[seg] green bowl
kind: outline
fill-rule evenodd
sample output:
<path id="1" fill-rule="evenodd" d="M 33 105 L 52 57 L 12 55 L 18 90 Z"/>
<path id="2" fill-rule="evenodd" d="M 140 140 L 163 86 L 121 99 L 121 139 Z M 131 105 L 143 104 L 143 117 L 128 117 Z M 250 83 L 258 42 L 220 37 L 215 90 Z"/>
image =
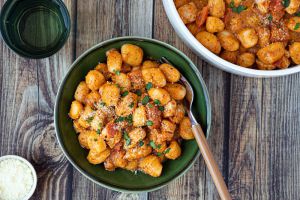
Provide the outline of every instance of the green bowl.
<path id="1" fill-rule="evenodd" d="M 105 41 L 91 48 L 81 55 L 72 65 L 61 84 L 57 95 L 55 107 L 55 123 L 56 135 L 60 145 L 65 155 L 75 168 L 85 176 L 94 182 L 107 188 L 122 192 L 142 192 L 155 190 L 160 188 L 184 174 L 193 164 L 199 156 L 199 152 L 197 144 L 195 140 L 183 141 L 182 146 L 182 154 L 178 159 L 166 161 L 163 165 L 163 171 L 161 176 L 157 178 L 139 172 L 135 174 L 127 170 L 119 169 L 113 172 L 106 171 L 102 165 L 93 165 L 88 162 L 86 158 L 88 152 L 80 147 L 75 131 L 72 124 L 72 120 L 68 116 L 68 114 L 75 90 L 80 81 L 84 80 L 86 74 L 97 65 L 97 63 L 106 61 L 105 52 L 113 47 L 119 49 L 123 44 L 128 43 L 134 44 L 140 46 L 144 51 L 145 56 L 155 59 L 159 59 L 163 56 L 167 58 L 189 81 L 194 89 L 195 97 L 193 107 L 193 112 L 199 122 L 202 126 L 208 137 L 211 123 L 211 106 L 207 90 L 204 82 L 199 72 L 196 67 L 189 58 L 177 49 L 165 43 L 153 39 L 137 37 L 121 37 Z"/>

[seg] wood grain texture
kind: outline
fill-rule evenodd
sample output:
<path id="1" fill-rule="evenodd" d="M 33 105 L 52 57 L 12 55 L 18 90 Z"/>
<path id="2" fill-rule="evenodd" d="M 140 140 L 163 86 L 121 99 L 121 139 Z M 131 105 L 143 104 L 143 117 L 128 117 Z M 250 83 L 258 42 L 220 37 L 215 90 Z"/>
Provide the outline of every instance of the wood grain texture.
<path id="1" fill-rule="evenodd" d="M 228 105 L 227 91 L 230 83 L 228 74 L 212 67 L 194 54 L 177 36 L 168 20 L 163 8 L 162 1 L 155 1 L 154 12 L 154 38 L 168 43 L 174 46 L 186 54 L 198 67 L 205 81 L 206 81 L 212 105 L 212 125 L 211 134 L 208 140 L 215 158 L 226 180 L 227 180 L 227 157 L 226 150 L 228 145 L 227 138 L 225 138 L 228 124 L 224 114 Z M 210 175 L 206 168 L 201 157 L 187 174 L 173 182 L 168 186 L 158 191 L 149 193 L 149 199 L 156 199 L 160 198 L 165 199 L 220 199 Z"/>
<path id="2" fill-rule="evenodd" d="M 114 37 L 129 35 L 136 35 L 148 37 L 151 37 L 152 33 L 152 12 L 153 4 L 152 0 L 132 0 L 128 1 L 120 0 L 112 1 L 98 0 L 96 1 L 78 1 L 77 12 L 77 25 L 76 48 L 76 56 L 78 56 L 84 51 L 96 44 L 106 39 Z M 89 181 L 78 172 L 74 171 L 73 191 L 72 195 L 74 199 L 139 199 L 143 200 L 147 199 L 147 193 L 138 194 L 124 194 L 105 189 Z M 91 17 L 91 13 L 93 13 L 94 17 Z"/>
<path id="3" fill-rule="evenodd" d="M 231 192 L 234 199 L 248 200 L 253 199 L 253 192 L 255 181 L 254 177 L 255 175 L 255 155 L 256 137 L 261 131 L 261 123 L 262 83 L 262 79 L 252 79 L 239 77 L 233 75 L 231 81 L 230 118 L 229 157 L 229 189 Z"/>
<path id="4" fill-rule="evenodd" d="M 262 95 L 261 132 L 257 135 L 256 150 L 255 178 L 254 193 L 254 199 L 300 199 L 300 169 L 299 165 L 300 155 L 300 133 L 299 129 L 300 123 L 300 74 L 285 77 L 270 79 L 266 79 L 262 81 Z"/>
<path id="5" fill-rule="evenodd" d="M 55 137 L 53 121 L 53 109 L 55 100 L 55 96 L 61 79 L 73 59 L 72 34 L 62 50 L 58 53 L 50 58 L 38 60 L 31 60 L 22 58 L 16 55 L 5 46 L 1 39 L 1 74 L 2 78 L 1 87 L 1 132 L 6 134 L 1 134 L 1 155 L 10 154 L 16 154 L 27 158 L 34 166 L 37 172 L 38 178 L 38 188 L 31 199 L 68 199 L 70 195 L 69 191 L 71 178 L 70 175 L 71 168 L 59 147 Z M 74 6 L 70 0 L 65 1 L 72 17 Z"/>
<path id="6" fill-rule="evenodd" d="M 33 149 L 32 150 L 38 174 L 39 181 L 37 189 L 33 199 L 70 199 L 71 195 L 70 193 L 72 186 L 71 187 L 72 179 L 72 173 L 73 169 L 62 152 L 55 137 L 55 133 L 53 120 L 55 99 L 58 88 L 61 81 L 67 70 L 73 61 L 74 57 L 74 41 L 75 37 L 74 23 L 73 23 L 69 39 L 61 50 L 53 56 L 45 59 L 36 60 L 34 65 L 36 66 L 38 80 L 37 87 L 32 89 L 37 91 L 37 96 L 30 96 L 35 101 L 37 101 L 37 105 L 36 109 L 38 110 L 37 118 L 35 122 L 35 127 L 32 144 Z M 71 0 L 65 0 L 64 2 L 69 10 L 71 21 L 74 22 L 76 4 Z"/>

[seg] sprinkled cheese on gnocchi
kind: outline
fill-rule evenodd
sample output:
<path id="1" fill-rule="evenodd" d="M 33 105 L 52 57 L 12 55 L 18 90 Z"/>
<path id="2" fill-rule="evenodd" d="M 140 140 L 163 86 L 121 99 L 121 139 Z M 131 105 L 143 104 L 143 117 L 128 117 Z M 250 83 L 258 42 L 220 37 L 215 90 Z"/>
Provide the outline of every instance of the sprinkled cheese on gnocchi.
<path id="1" fill-rule="evenodd" d="M 75 92 L 73 101 L 70 106 L 69 116 L 73 121 L 74 128 L 78 135 L 78 139 L 80 146 L 88 151 L 87 160 L 92 164 L 97 165 L 103 163 L 106 170 L 113 171 L 118 168 L 133 171 L 139 170 L 151 176 L 156 177 L 160 176 L 163 172 L 163 162 L 168 159 L 174 160 L 181 156 L 181 144 L 182 139 L 187 140 L 193 139 L 193 135 L 191 131 L 191 123 L 185 115 L 185 110 L 183 104 L 186 93 L 185 87 L 178 82 L 180 79 L 180 72 L 173 66 L 169 64 L 161 64 L 154 60 L 147 59 L 143 60 L 145 56 L 142 48 L 132 44 L 124 44 L 120 50 L 116 49 L 111 49 L 106 53 L 107 59 L 107 63 L 100 63 L 87 73 L 85 80 L 79 83 Z M 196 4 L 190 4 L 184 9 L 194 9 Z"/>

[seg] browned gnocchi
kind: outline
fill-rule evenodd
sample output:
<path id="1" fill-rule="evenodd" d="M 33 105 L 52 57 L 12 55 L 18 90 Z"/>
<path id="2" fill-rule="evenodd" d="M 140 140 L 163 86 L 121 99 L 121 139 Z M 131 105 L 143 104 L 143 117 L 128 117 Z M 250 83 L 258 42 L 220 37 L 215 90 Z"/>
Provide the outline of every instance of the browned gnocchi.
<path id="1" fill-rule="evenodd" d="M 202 45 L 225 60 L 243 67 L 264 70 L 284 69 L 296 65 L 300 65 L 300 49 L 299 45 L 300 41 L 300 0 L 202 0 L 174 0 L 174 3 L 183 22 L 189 30 Z"/>
<path id="2" fill-rule="evenodd" d="M 106 53 L 107 59 L 107 63 L 99 63 L 94 69 L 89 71 L 85 78 L 85 81 L 80 82 L 74 94 L 74 99 L 70 106 L 69 116 L 73 121 L 74 128 L 78 135 L 78 139 L 80 146 L 88 151 L 87 158 L 88 162 L 97 165 L 103 163 L 106 170 L 113 171 L 118 168 L 133 171 L 139 170 L 151 176 L 156 177 L 161 176 L 163 169 L 163 163 L 168 159 L 175 160 L 182 154 L 181 141 L 193 139 L 193 135 L 190 121 L 186 115 L 183 103 L 186 93 L 186 89 L 179 81 L 181 76 L 179 71 L 173 66 L 169 64 L 161 64 L 154 60 L 144 59 L 144 54 L 142 48 L 132 44 L 124 44 L 120 50 L 116 49 L 111 49 Z M 184 9 L 192 9 L 196 7 L 193 2 Z M 293 52 L 294 47 L 291 47 L 291 52 Z"/>

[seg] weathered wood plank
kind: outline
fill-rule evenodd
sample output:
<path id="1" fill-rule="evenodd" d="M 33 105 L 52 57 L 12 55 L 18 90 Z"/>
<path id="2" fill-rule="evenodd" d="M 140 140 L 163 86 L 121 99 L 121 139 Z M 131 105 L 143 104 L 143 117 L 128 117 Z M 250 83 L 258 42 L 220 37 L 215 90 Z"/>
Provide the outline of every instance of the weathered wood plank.
<path id="1" fill-rule="evenodd" d="M 255 174 L 255 167 L 256 159 L 255 161 L 256 137 L 261 133 L 261 119 L 262 87 L 262 79 L 252 79 L 240 77 L 232 75 L 230 101 L 230 119 L 229 152 L 229 189 L 234 199 L 248 200 L 252 200 L 253 196 L 255 180 L 254 178 Z"/>
<path id="2" fill-rule="evenodd" d="M 75 10 L 76 5 L 74 1 L 70 0 L 64 0 L 65 3 L 69 11 L 72 23 L 72 27 L 70 36 L 64 47 L 56 54 L 46 59 L 36 60 L 33 66 L 36 66 L 38 79 L 37 90 L 37 96 L 31 96 L 32 100 L 37 101 L 37 107 L 38 113 L 34 131 L 33 138 L 32 150 L 38 173 L 39 181 L 37 189 L 33 199 L 71 199 L 72 179 L 72 173 L 73 169 L 63 154 L 56 140 L 53 120 L 55 99 L 58 88 L 61 81 L 68 68 L 71 64 L 74 58 L 74 39 L 75 32 L 74 28 Z M 23 144 L 30 147 L 28 143 Z"/>
<path id="3" fill-rule="evenodd" d="M 226 96 L 228 96 L 227 92 L 229 87 L 229 75 L 212 67 L 203 61 L 198 57 L 177 37 L 175 32 L 170 24 L 164 11 L 163 6 L 161 1 L 155 1 L 154 26 L 154 38 L 164 41 L 176 47 L 185 53 L 197 65 L 205 80 L 209 91 L 212 104 L 212 126 L 211 135 L 209 139 L 209 143 L 213 147 L 212 150 L 221 170 L 223 170 L 223 174 L 227 176 L 227 164 L 226 157 L 223 156 L 224 152 L 228 152 L 224 149 L 228 146 L 227 138 L 224 138 L 225 132 L 228 127 L 228 122 L 225 118 L 224 113 L 229 102 Z M 149 199 L 157 199 L 159 198 L 164 199 L 220 199 L 209 174 L 205 169 L 205 165 L 201 157 L 192 168 L 182 177 L 173 182 L 168 186 L 158 191 L 149 193 Z"/>
<path id="4" fill-rule="evenodd" d="M 20 155 L 28 159 L 34 166 L 38 174 L 38 187 L 32 199 L 67 199 L 70 194 L 68 191 L 71 186 L 69 182 L 68 173 L 70 167 L 59 148 L 55 138 L 53 119 L 53 111 L 55 96 L 58 86 L 59 81 L 72 60 L 72 34 L 66 45 L 60 53 L 48 59 L 36 60 L 25 59 L 18 56 L 4 45 L 3 39 L 0 43 L 1 49 L 1 56 L 0 60 L 1 70 L 1 118 L 0 122 L 1 132 L 1 146 L 0 155 L 11 154 L 15 154 Z M 69 8 L 72 17 L 72 5 L 71 1 L 65 1 L 68 8 Z M 4 1 L 1 1 L 1 7 Z M 70 55 L 69 57 L 63 55 Z"/>
<path id="5" fill-rule="evenodd" d="M 299 165 L 300 155 L 300 136 L 299 132 L 300 126 L 300 74 L 280 78 L 268 79 L 263 80 L 262 100 L 261 131 L 257 136 L 256 149 L 255 179 L 254 192 L 254 199 L 300 199 L 299 184 L 300 186 L 300 169 Z"/>
<path id="6" fill-rule="evenodd" d="M 98 0 L 96 1 L 78 1 L 77 12 L 77 26 L 76 49 L 76 56 L 78 56 L 84 51 L 96 44 L 106 39 L 119 36 L 132 35 L 151 37 L 152 33 L 152 16 L 153 0 L 135 0 L 125 1 L 121 0 L 113 1 Z M 74 199 L 147 199 L 147 193 L 139 194 L 124 194 L 105 189 L 95 184 L 88 180 L 76 171 L 74 171 L 73 191 L 72 195 Z"/>
<path id="7" fill-rule="evenodd" d="M 229 119 L 230 100 L 229 96 L 230 92 L 230 75 L 204 62 L 203 63 L 203 72 L 202 74 L 207 86 L 210 96 L 211 103 L 212 109 L 212 126 L 210 134 L 208 141 L 214 156 L 217 162 L 225 180 L 226 184 L 228 184 L 228 162 L 229 140 Z M 216 189 L 210 174 L 207 170 L 206 172 L 205 195 L 205 199 L 220 199 L 219 195 Z"/>

